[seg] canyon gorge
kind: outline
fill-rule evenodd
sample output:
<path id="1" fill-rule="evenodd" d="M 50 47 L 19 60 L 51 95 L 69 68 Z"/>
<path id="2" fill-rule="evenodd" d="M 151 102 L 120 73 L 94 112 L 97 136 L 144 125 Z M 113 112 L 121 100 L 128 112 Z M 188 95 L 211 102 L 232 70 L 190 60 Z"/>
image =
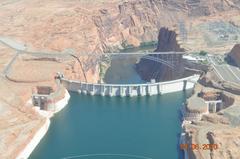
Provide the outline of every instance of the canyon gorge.
<path id="1" fill-rule="evenodd" d="M 76 0 L 67 1 L 63 0 L 2 0 L 0 3 L 0 37 L 12 39 L 26 46 L 26 51 L 48 52 L 53 54 L 66 53 L 70 53 L 75 55 L 68 59 L 64 60 L 56 58 L 41 59 L 26 55 L 21 55 L 17 60 L 7 78 L 0 76 L 0 151 L 0 158 L 15 158 L 36 132 L 44 123 L 46 119 L 39 115 L 28 106 L 24 106 L 31 97 L 31 93 L 34 88 L 39 85 L 46 85 L 55 87 L 54 78 L 57 72 L 63 72 L 68 79 L 78 80 L 97 83 L 100 79 L 99 57 L 105 53 L 131 48 L 158 43 L 157 51 L 177 51 L 198 52 L 202 50 L 217 54 L 223 54 L 230 51 L 235 44 L 240 42 L 240 1 L 238 0 L 163 0 L 115 0 L 111 1 L 101 0 L 94 1 Z M 0 42 L 0 70 L 3 71 L 5 67 L 14 56 L 15 50 Z M 150 80 L 145 70 L 152 66 L 145 61 L 140 61 L 137 66 L 137 70 L 144 80 Z M 231 35 L 229 39 L 220 43 L 216 37 L 222 38 L 218 30 L 225 27 L 227 33 L 231 27 Z M 165 80 L 170 78 L 156 66 L 154 69 L 159 71 L 162 77 L 168 77 Z M 81 53 L 90 53 L 92 56 L 82 56 Z M 226 129 L 224 138 L 228 139 L 228 133 Z M 160 68 L 167 72 L 169 68 Z M 221 140 L 218 135 L 216 140 Z M 239 133 L 234 131 L 235 134 Z"/>

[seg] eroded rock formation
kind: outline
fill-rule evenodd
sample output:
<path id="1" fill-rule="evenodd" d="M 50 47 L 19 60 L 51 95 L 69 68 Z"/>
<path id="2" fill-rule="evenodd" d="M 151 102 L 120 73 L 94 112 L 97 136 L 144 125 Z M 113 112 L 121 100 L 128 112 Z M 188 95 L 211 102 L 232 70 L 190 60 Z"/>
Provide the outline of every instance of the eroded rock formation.
<path id="1" fill-rule="evenodd" d="M 156 51 L 159 52 L 166 52 L 170 51 L 183 52 L 184 50 L 185 49 L 181 48 L 179 44 L 178 45 L 177 36 L 178 36 L 176 32 L 173 30 L 171 30 L 167 28 L 161 28 L 159 32 L 158 41 L 159 41 L 158 44 Z"/>
<path id="2" fill-rule="evenodd" d="M 228 11 L 238 10 L 240 3 L 238 0 L 222 0 L 224 1 L 214 0 L 210 1 L 206 0 L 189 0 L 185 1 L 179 0 L 142 0 L 124 1 L 120 0 L 108 1 L 96 1 L 92 2 L 75 0 L 70 1 L 60 0 L 47 1 L 47 0 L 24 0 L 17 2 L 12 2 L 2 1 L 0 5 L 1 6 L 0 19 L 1 26 L 0 31 L 1 36 L 9 36 L 18 40 L 26 43 L 28 48 L 36 50 L 49 50 L 62 51 L 67 48 L 74 49 L 77 55 L 82 52 L 89 52 L 95 54 L 128 47 L 137 46 L 150 42 L 157 41 L 157 36 L 160 28 L 164 26 L 169 27 L 178 27 L 180 21 L 188 21 L 189 18 L 194 19 L 205 16 L 209 16 Z M 96 59 L 92 58 L 85 58 L 81 57 L 80 60 L 85 62 L 82 69 L 85 73 L 89 81 L 96 82 L 96 78 L 93 73 L 98 74 L 98 69 Z M 80 73 L 79 79 L 84 80 L 84 74 Z"/>
<path id="3" fill-rule="evenodd" d="M 162 59 L 170 63 L 172 63 L 172 59 L 174 61 L 175 69 L 173 69 L 166 65 L 159 62 L 156 62 L 152 60 L 145 59 L 141 59 L 139 63 L 136 66 L 137 71 L 143 80 L 149 81 L 154 78 L 156 81 L 163 81 L 177 79 L 183 77 L 184 71 L 184 66 L 183 62 L 182 55 L 175 55 L 173 58 L 168 55 L 160 55 L 162 56 L 156 55 L 150 55 L 157 58 Z M 167 52 L 171 51 L 176 52 L 183 52 L 184 50 L 185 49 L 181 48 L 177 41 L 177 36 L 176 32 L 167 28 L 161 28 L 159 33 L 158 40 L 159 38 L 158 46 L 156 50 L 156 52 Z"/>
<path id="4" fill-rule="evenodd" d="M 238 159 L 240 154 L 238 150 L 239 150 L 240 146 L 239 137 L 240 136 L 239 129 L 239 119 L 238 121 L 239 113 L 239 97 L 234 94 L 227 92 L 223 91 L 220 93 L 222 99 L 224 103 L 223 109 L 216 113 L 207 113 L 202 116 L 201 120 L 197 121 L 193 121 L 188 123 L 186 121 L 183 125 L 183 128 L 186 133 L 186 143 L 191 144 L 198 144 L 201 148 L 197 150 L 195 149 L 188 149 L 187 152 L 190 158 L 197 159 L 219 159 L 223 158 L 230 159 Z M 199 91 L 204 89 L 210 91 L 220 91 L 220 90 L 207 87 L 203 87 L 199 84 L 195 87 L 194 92 L 196 93 Z M 212 148 L 203 148 L 203 144 L 213 144 L 218 147 Z"/>
<path id="5" fill-rule="evenodd" d="M 75 50 L 76 55 L 81 61 L 83 66 L 80 66 L 78 61 L 74 60 L 66 64 L 51 64 L 55 62 L 48 61 L 47 64 L 42 61 L 27 61 L 16 63 L 11 76 L 24 81 L 34 79 L 35 83 L 16 83 L 0 77 L 0 92 L 1 96 L 0 103 L 0 158 L 15 158 L 18 153 L 26 146 L 33 135 L 43 124 L 44 119 L 27 107 L 24 106 L 31 96 L 31 88 L 39 84 L 37 82 L 47 80 L 43 84 L 52 85 L 54 80 L 53 76 L 58 71 L 64 72 L 69 79 L 77 79 L 85 81 L 84 72 L 89 82 L 96 82 L 98 79 L 97 55 L 110 50 L 120 49 L 124 47 L 138 46 L 142 43 L 157 41 L 157 36 L 161 27 L 165 26 L 171 28 L 177 25 L 183 19 L 187 21 L 194 18 L 197 22 L 198 18 L 204 16 L 209 20 L 209 16 L 221 14 L 218 18 L 223 20 L 223 14 L 229 18 L 228 12 L 238 10 L 240 4 L 240 0 L 189 0 L 185 1 L 181 0 L 138 0 L 124 1 L 120 0 L 106 1 L 97 1 L 75 0 L 68 1 L 64 0 L 26 0 L 16 1 L 2 0 L 0 3 L 0 36 L 8 37 L 21 42 L 26 43 L 28 49 L 38 51 L 63 51 L 68 48 Z M 15 51 L 8 49 L 0 50 L 0 69 L 3 70 L 5 66 L 11 60 Z M 89 58 L 80 56 L 80 52 L 89 52 L 95 55 Z M 24 68 L 28 66 L 28 70 L 34 65 L 34 77 Z M 46 66 L 41 68 L 41 63 Z M 48 73 L 47 76 L 41 76 Z"/>

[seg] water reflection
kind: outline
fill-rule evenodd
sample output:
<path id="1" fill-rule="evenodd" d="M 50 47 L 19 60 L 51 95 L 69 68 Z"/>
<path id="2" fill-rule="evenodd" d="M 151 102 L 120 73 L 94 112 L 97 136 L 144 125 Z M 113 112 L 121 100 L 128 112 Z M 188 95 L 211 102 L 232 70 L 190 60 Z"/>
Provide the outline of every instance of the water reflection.
<path id="1" fill-rule="evenodd" d="M 111 61 L 111 65 L 108 69 L 105 75 L 104 79 L 105 83 L 118 84 L 128 84 L 141 83 L 145 83 L 138 74 L 135 69 L 135 65 L 139 59 L 139 57 L 137 56 L 127 55 L 129 56 L 123 57 L 124 56 L 114 57 Z M 123 50 L 120 52 L 139 52 L 148 51 L 150 52 L 154 50 L 155 46 L 156 45 L 152 45 L 150 46 L 146 46 L 138 48 L 128 49 Z"/>

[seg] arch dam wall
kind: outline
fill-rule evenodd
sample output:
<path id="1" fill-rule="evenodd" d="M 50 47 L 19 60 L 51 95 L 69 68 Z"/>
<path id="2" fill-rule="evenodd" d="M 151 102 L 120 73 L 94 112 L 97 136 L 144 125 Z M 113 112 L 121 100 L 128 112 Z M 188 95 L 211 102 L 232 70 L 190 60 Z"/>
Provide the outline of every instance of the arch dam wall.
<path id="1" fill-rule="evenodd" d="M 112 96 L 140 96 L 153 95 L 169 93 L 192 89 L 198 80 L 200 76 L 200 75 L 195 74 L 195 75 L 180 79 L 171 81 L 154 83 L 138 84 L 98 84 L 88 83 L 61 78 L 61 83 L 65 86 L 67 90 L 71 91 L 76 92 L 93 95 Z"/>

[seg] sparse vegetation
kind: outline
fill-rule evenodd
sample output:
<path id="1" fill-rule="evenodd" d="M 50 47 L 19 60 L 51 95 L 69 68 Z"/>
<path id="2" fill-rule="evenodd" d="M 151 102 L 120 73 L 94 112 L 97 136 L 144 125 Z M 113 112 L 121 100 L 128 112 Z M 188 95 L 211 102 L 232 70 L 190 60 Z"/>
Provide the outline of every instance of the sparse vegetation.
<path id="1" fill-rule="evenodd" d="M 205 56 L 209 53 L 207 52 L 202 50 L 202 51 L 199 52 L 199 55 L 201 56 Z"/>
<path id="2" fill-rule="evenodd" d="M 125 41 L 122 43 L 122 47 L 125 49 L 129 49 L 134 48 L 134 46 L 130 44 L 127 43 L 127 41 Z"/>
<path id="3" fill-rule="evenodd" d="M 151 41 L 149 42 L 141 42 L 140 47 L 152 46 L 156 46 L 158 42 L 156 41 Z"/>
<path id="4" fill-rule="evenodd" d="M 200 62 L 201 64 L 205 64 L 205 65 L 209 64 L 208 61 L 209 60 L 205 60 Z"/>

